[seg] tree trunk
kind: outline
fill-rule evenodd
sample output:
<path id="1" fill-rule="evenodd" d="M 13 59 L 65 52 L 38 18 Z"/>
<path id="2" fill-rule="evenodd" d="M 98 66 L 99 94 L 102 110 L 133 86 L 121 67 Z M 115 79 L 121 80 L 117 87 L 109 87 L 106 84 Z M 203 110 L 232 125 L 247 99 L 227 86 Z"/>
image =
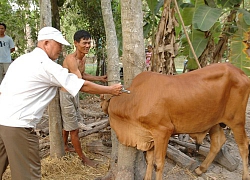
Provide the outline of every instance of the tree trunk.
<path id="1" fill-rule="evenodd" d="M 60 109 L 59 100 L 59 94 L 57 90 L 57 93 L 55 97 L 50 103 L 48 107 L 49 117 L 49 127 L 50 147 L 50 153 L 51 157 L 61 157 L 65 154 L 64 149 L 64 145 L 62 137 L 62 126 Z M 41 19 L 40 28 L 47 26 L 52 26 L 52 17 L 51 13 L 52 9 L 51 2 L 50 0 L 40 0 L 41 15 Z M 54 19 L 59 19 L 55 17 L 54 17 Z M 59 29 L 59 26 L 55 28 Z M 57 15 L 59 16 L 59 12 Z M 55 9 L 55 7 L 52 8 Z"/>
<path id="2" fill-rule="evenodd" d="M 101 37 L 99 35 L 95 37 L 94 36 L 96 45 L 95 47 L 96 57 L 97 63 L 96 74 L 94 75 L 99 76 L 100 74 L 100 62 L 103 61 L 104 61 L 103 50 L 104 43 L 102 39 L 101 41 Z"/>
<path id="3" fill-rule="evenodd" d="M 131 83 L 133 78 L 138 74 L 143 71 L 144 67 L 145 51 L 144 53 L 143 26 L 143 21 L 142 6 L 141 1 L 135 0 L 125 0 L 121 2 L 122 11 L 123 49 L 123 66 L 125 71 L 124 74 L 124 84 L 127 88 Z M 117 179 L 122 180 L 135 179 L 143 179 L 141 175 L 141 168 L 137 168 L 138 164 L 137 158 L 140 158 L 138 162 L 145 162 L 141 160 L 143 156 L 141 151 L 140 153 L 134 148 L 124 146 L 119 143 L 113 130 L 111 132 L 112 145 L 111 162 L 111 169 L 107 175 L 103 179 Z M 110 0 L 101 0 L 102 10 L 107 40 L 107 45 L 108 65 L 107 69 L 109 84 L 120 82 L 119 67 L 118 47 L 117 43 L 115 27 L 114 25 L 111 7 Z"/>
<path id="4" fill-rule="evenodd" d="M 57 157 L 57 158 L 61 157 L 65 155 L 64 146 L 62 135 L 62 124 L 60 107 L 59 102 L 59 92 L 57 91 L 56 95 L 52 101 L 50 103 L 48 107 L 49 121 L 49 129 L 50 147 L 50 156 L 53 157 Z"/>
<path id="5" fill-rule="evenodd" d="M 35 46 L 35 44 L 32 38 L 31 29 L 30 25 L 28 22 L 25 26 L 25 31 L 26 37 L 25 37 L 27 41 L 27 47 L 26 45 L 27 50 L 26 48 L 25 53 L 31 52 L 31 50 L 33 50 Z M 25 7 L 26 10 L 28 11 L 30 7 L 30 6 L 28 3 Z M 25 14 L 26 19 L 27 18 L 31 18 L 29 16 L 29 14 Z"/>
<path id="6" fill-rule="evenodd" d="M 145 50 L 143 34 L 143 19 L 142 4 L 141 0 L 122 0 L 121 3 L 121 18 L 122 24 L 123 46 L 123 58 L 124 80 L 124 84 L 125 88 L 130 85 L 134 77 L 140 73 L 144 70 L 145 62 Z M 126 147 L 119 143 L 118 148 L 118 171 L 117 175 L 115 179 L 124 180 L 142 179 L 146 170 L 142 167 L 138 168 L 136 162 L 145 162 L 140 160 L 143 155 L 141 151 L 137 151 L 134 147 Z"/>
<path id="7" fill-rule="evenodd" d="M 119 59 L 118 48 L 116 31 L 112 13 L 111 5 L 111 1 L 109 0 L 101 0 L 101 5 L 106 36 L 107 48 L 107 74 L 109 83 L 107 84 L 111 85 L 120 82 L 119 69 L 120 71 L 119 64 Z M 113 130 L 111 130 L 112 150 L 111 155 L 111 159 L 110 164 L 111 162 L 111 167 L 108 173 L 105 177 L 102 178 L 103 180 L 108 179 L 114 179 L 116 175 L 117 169 L 117 154 L 118 150 L 117 149 L 118 145 L 118 141 L 115 134 Z"/>
<path id="8" fill-rule="evenodd" d="M 51 8 L 51 4 L 50 0 L 39 0 L 40 6 L 40 28 L 47 26 L 52 26 L 52 21 Z"/>
<path id="9" fill-rule="evenodd" d="M 52 18 L 52 26 L 58 29 L 60 29 L 60 18 L 59 13 L 58 2 L 57 4 L 58 0 L 51 0 L 51 4 Z"/>
<path id="10" fill-rule="evenodd" d="M 145 69 L 145 50 L 143 34 L 143 19 L 142 4 L 141 0 L 125 0 L 121 1 L 121 18 L 122 24 L 123 46 L 123 55 L 122 59 L 124 70 L 124 83 L 125 87 L 128 87 L 131 83 L 134 77 L 140 73 Z"/>
<path id="11" fill-rule="evenodd" d="M 101 0 L 102 12 L 104 21 L 104 25 L 106 33 L 107 51 L 107 70 L 109 85 L 111 85 L 120 81 L 119 70 L 120 70 L 119 65 L 119 60 L 118 47 L 116 31 L 115 26 L 113 19 L 112 11 L 111 6 L 111 1 L 109 0 Z"/>

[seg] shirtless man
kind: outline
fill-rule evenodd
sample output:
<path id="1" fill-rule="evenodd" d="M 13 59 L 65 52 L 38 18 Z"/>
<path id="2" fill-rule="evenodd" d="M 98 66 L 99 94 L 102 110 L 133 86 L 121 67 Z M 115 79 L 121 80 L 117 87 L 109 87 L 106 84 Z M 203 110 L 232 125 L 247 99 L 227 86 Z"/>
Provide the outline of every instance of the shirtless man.
<path id="1" fill-rule="evenodd" d="M 85 164 L 94 167 L 98 164 L 86 157 L 82 151 L 81 145 L 78 134 L 79 132 L 79 128 L 84 128 L 87 126 L 83 124 L 83 119 L 79 112 L 79 94 L 75 98 L 71 95 L 63 88 L 61 88 L 60 93 L 60 98 L 61 110 L 63 122 L 63 138 L 65 147 L 65 151 L 75 151 L 78 155 L 84 165 Z M 79 30 L 74 35 L 74 44 L 76 48 L 75 52 L 71 54 L 67 55 L 63 63 L 63 67 L 68 69 L 69 72 L 76 74 L 79 78 L 83 78 L 85 80 L 94 81 L 98 81 L 107 82 L 107 76 L 93 76 L 89 74 L 85 73 L 85 65 L 86 59 L 85 55 L 88 53 L 91 46 L 91 35 L 87 32 L 83 30 Z M 68 138 L 69 132 L 71 137 L 71 141 L 75 149 L 68 147 Z"/>

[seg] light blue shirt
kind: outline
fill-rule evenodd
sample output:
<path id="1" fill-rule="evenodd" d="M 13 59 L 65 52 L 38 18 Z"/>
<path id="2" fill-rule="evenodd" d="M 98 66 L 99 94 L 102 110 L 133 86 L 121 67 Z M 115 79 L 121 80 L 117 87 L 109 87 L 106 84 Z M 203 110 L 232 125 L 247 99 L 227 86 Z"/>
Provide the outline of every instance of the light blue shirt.
<path id="1" fill-rule="evenodd" d="M 15 47 L 12 38 L 6 35 L 4 37 L 0 37 L 0 63 L 11 63 L 11 54 L 10 49 L 11 49 Z"/>
<path id="2" fill-rule="evenodd" d="M 30 53 L 21 56 L 14 61 L 10 66 L 0 86 L 0 93 L 1 91 L 0 100 L 0 125 L 15 127 L 35 127 L 37 123 L 39 123 L 45 109 L 56 94 L 58 87 L 64 87 L 68 92 L 74 96 L 79 92 L 85 81 L 83 79 L 79 79 L 75 74 L 69 73 L 67 69 L 56 63 L 52 61 L 42 49 L 37 48 Z"/>

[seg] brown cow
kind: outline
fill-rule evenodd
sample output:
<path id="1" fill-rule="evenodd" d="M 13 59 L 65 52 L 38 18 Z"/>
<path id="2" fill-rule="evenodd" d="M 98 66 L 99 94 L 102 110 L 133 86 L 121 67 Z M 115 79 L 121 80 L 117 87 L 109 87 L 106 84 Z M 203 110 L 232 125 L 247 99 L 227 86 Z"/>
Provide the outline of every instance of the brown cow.
<path id="1" fill-rule="evenodd" d="M 166 151 L 170 136 L 177 134 L 190 134 L 199 137 L 197 143 L 201 143 L 206 133 L 209 132 L 211 140 L 210 152 L 200 166 L 194 171 L 199 175 L 206 171 L 226 140 L 224 132 L 218 123 L 224 123 L 233 131 L 235 140 L 238 145 L 240 154 L 243 161 L 243 172 L 242 179 L 249 180 L 250 178 L 248 171 L 248 140 L 245 129 L 245 113 L 249 95 L 250 87 L 250 80 L 241 70 L 228 63 L 222 63 L 218 64 L 213 64 L 198 70 L 183 74 L 174 76 L 169 76 L 151 72 L 143 72 L 135 77 L 131 85 L 128 89 L 132 93 L 110 98 L 108 109 L 110 124 L 116 133 L 119 142 L 127 146 L 131 146 L 146 152 L 147 168 L 146 174 L 144 180 L 150 180 L 152 177 L 152 172 L 155 164 L 156 179 L 161 180 L 165 159 Z M 102 108 L 107 112 L 104 102 Z"/>

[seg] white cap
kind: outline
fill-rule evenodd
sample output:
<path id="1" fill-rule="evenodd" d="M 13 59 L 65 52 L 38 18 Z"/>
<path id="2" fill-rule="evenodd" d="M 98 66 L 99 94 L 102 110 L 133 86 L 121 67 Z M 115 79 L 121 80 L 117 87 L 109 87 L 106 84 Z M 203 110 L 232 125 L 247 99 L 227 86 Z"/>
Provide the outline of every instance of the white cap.
<path id="1" fill-rule="evenodd" d="M 59 43 L 70 46 L 70 45 L 65 39 L 60 31 L 52 27 L 45 27 L 41 29 L 38 34 L 38 41 L 43 40 L 54 40 Z"/>

